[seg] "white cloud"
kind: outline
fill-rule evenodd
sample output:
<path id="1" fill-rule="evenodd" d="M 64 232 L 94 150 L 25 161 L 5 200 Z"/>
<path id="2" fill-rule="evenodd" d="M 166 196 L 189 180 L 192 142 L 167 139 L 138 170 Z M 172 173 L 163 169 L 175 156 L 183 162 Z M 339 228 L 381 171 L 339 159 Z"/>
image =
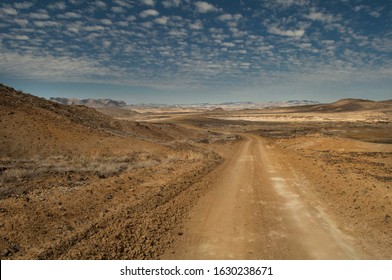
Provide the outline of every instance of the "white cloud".
<path id="1" fill-rule="evenodd" d="M 64 14 L 58 16 L 61 18 L 72 19 L 81 18 L 81 15 L 77 13 L 73 12 L 67 12 Z"/>
<path id="2" fill-rule="evenodd" d="M 111 20 L 107 19 L 102 19 L 101 22 L 102 24 L 107 25 L 112 25 L 113 23 Z"/>
<path id="3" fill-rule="evenodd" d="M 333 16 L 334 15 L 325 14 L 320 12 L 316 12 L 314 9 L 313 11 L 306 15 L 305 14 L 305 18 L 315 21 L 328 22 L 332 22 L 337 20 L 339 19 Z"/>
<path id="4" fill-rule="evenodd" d="M 128 22 L 126 21 L 119 21 L 115 23 L 119 26 L 126 27 L 128 26 Z"/>
<path id="5" fill-rule="evenodd" d="M 67 81 L 67 80 L 80 81 L 89 79 L 92 75 L 113 75 L 111 70 L 100 66 L 96 61 L 81 57 L 76 58 L 72 58 L 65 56 L 56 57 L 51 55 L 43 55 L 41 56 L 29 54 L 21 54 L 13 52 L 0 52 L 0 61 L 4 61 L 4 66 L 12 73 L 16 73 L 20 77 L 36 79 L 45 79 Z M 27 36 L 21 36 L 20 40 L 28 40 Z"/>
<path id="6" fill-rule="evenodd" d="M 331 30 L 335 29 L 342 34 L 346 34 L 347 32 L 347 27 L 339 23 L 330 23 L 326 25 L 325 26 L 326 30 Z"/>
<path id="7" fill-rule="evenodd" d="M 23 19 L 15 19 L 14 22 L 21 26 L 27 26 L 29 22 L 27 21 L 29 20 Z"/>
<path id="8" fill-rule="evenodd" d="M 14 39 L 19 40 L 29 40 L 30 38 L 28 36 L 24 35 L 16 35 L 14 38 Z"/>
<path id="9" fill-rule="evenodd" d="M 2 12 L 8 15 L 17 15 L 18 13 L 16 9 L 9 7 L 5 7 L 1 9 Z"/>
<path id="10" fill-rule="evenodd" d="M 141 0 L 141 2 L 145 5 L 152 6 L 156 5 L 155 4 L 154 0 Z"/>
<path id="11" fill-rule="evenodd" d="M 115 6 L 117 7 L 112 7 L 111 10 L 112 11 L 115 13 L 121 13 L 125 12 L 124 8 L 123 8 L 119 6 Z"/>
<path id="12" fill-rule="evenodd" d="M 322 43 L 328 45 L 332 45 L 336 43 L 334 40 L 322 40 Z"/>
<path id="13" fill-rule="evenodd" d="M 276 4 L 280 5 L 287 8 L 288 7 L 295 5 L 298 6 L 304 6 L 309 4 L 309 1 L 307 0 L 275 0 Z"/>
<path id="14" fill-rule="evenodd" d="M 66 9 L 66 5 L 65 2 L 61 1 L 62 2 L 58 2 L 48 5 L 48 7 L 47 5 L 48 9 L 55 10 L 62 10 Z"/>
<path id="15" fill-rule="evenodd" d="M 381 13 L 380 13 L 376 11 L 373 11 L 369 13 L 371 16 L 377 18 L 381 16 Z"/>
<path id="16" fill-rule="evenodd" d="M 28 2 L 22 2 L 20 3 L 15 3 L 14 6 L 15 8 L 20 9 L 28 9 L 34 5 L 34 3 Z"/>
<path id="17" fill-rule="evenodd" d="M 109 48 L 111 46 L 112 42 L 107 40 L 104 40 L 103 43 L 104 48 Z"/>
<path id="18" fill-rule="evenodd" d="M 89 32 L 94 31 L 102 31 L 106 29 L 102 26 L 96 25 L 94 26 L 88 26 L 84 28 L 84 30 Z"/>
<path id="19" fill-rule="evenodd" d="M 35 26 L 40 27 L 50 27 L 59 26 L 59 23 L 58 23 L 54 21 L 35 21 L 33 22 Z"/>
<path id="20" fill-rule="evenodd" d="M 362 5 L 357 5 L 359 6 L 355 6 L 354 11 L 355 9 L 355 13 L 356 12 L 362 11 L 361 10 L 366 8 L 366 6 Z"/>
<path id="21" fill-rule="evenodd" d="M 202 13 L 215 12 L 219 10 L 214 6 L 208 3 L 209 2 L 198 1 L 194 3 L 194 4 L 198 12 Z"/>
<path id="22" fill-rule="evenodd" d="M 41 11 L 43 12 L 33 12 L 29 14 L 29 15 L 31 19 L 35 19 L 42 20 L 49 19 L 50 17 L 45 10 L 45 12 Z"/>
<path id="23" fill-rule="evenodd" d="M 168 17 L 164 16 L 157 18 L 153 21 L 158 24 L 166 25 L 169 19 Z"/>
<path id="24" fill-rule="evenodd" d="M 310 43 L 301 43 L 297 45 L 299 48 L 304 49 L 308 49 L 312 48 L 312 44 Z"/>
<path id="25" fill-rule="evenodd" d="M 184 20 L 183 17 L 177 15 L 173 15 L 172 17 L 171 15 L 171 19 L 177 21 L 183 21 Z"/>
<path id="26" fill-rule="evenodd" d="M 131 15 L 126 18 L 128 21 L 135 21 L 137 18 L 133 15 Z"/>
<path id="27" fill-rule="evenodd" d="M 222 46 L 227 47 L 235 47 L 236 45 L 234 43 L 230 42 L 226 42 L 222 43 Z"/>
<path id="28" fill-rule="evenodd" d="M 359 6 L 355 6 L 354 9 L 355 12 L 359 12 L 363 10 L 363 11 L 367 13 L 371 16 L 377 18 L 381 16 L 380 10 L 381 12 L 383 9 L 384 8 L 379 8 L 376 10 L 372 10 L 371 7 L 363 5 L 357 5 Z"/>
<path id="29" fill-rule="evenodd" d="M 292 30 L 283 30 L 276 27 L 269 27 L 268 30 L 268 32 L 272 34 L 284 36 L 291 37 L 301 37 L 305 34 L 305 30 L 304 29 Z"/>
<path id="30" fill-rule="evenodd" d="M 142 11 L 139 15 L 141 18 L 145 18 L 151 16 L 158 16 L 159 14 L 160 13 L 156 10 L 152 9 L 150 9 Z"/>
<path id="31" fill-rule="evenodd" d="M 67 30 L 70 32 L 72 32 L 78 34 L 80 29 L 79 27 L 75 26 L 70 26 L 66 28 L 68 29 Z"/>
<path id="32" fill-rule="evenodd" d="M 228 21 L 233 19 L 233 16 L 230 14 L 225 14 L 221 15 L 217 17 L 219 19 L 217 20 L 224 21 Z"/>
<path id="33" fill-rule="evenodd" d="M 131 45 L 128 45 L 124 47 L 123 51 L 127 53 L 131 53 L 134 49 L 135 48 Z"/>
<path id="34" fill-rule="evenodd" d="M 169 35 L 176 37 L 182 37 L 186 35 L 186 31 L 184 29 L 180 29 L 178 30 L 171 30 L 169 31 Z"/>
<path id="35" fill-rule="evenodd" d="M 132 6 L 127 2 L 123 0 L 114 0 L 114 2 L 120 6 L 124 7 L 128 7 L 128 8 Z"/>
<path id="36" fill-rule="evenodd" d="M 69 0 L 70 3 L 74 5 L 80 5 L 85 1 L 83 0 Z"/>
<path id="37" fill-rule="evenodd" d="M 242 31 L 235 27 L 230 27 L 229 29 L 232 33 L 234 37 L 239 37 L 247 35 L 247 32 Z"/>
<path id="38" fill-rule="evenodd" d="M 389 53 L 392 48 L 392 39 L 389 37 L 385 37 L 381 38 L 374 38 L 371 42 L 371 44 L 372 48 L 378 51 Z M 390 67 L 391 68 L 392 70 L 392 67 Z"/>
<path id="39" fill-rule="evenodd" d="M 201 21 L 199 20 L 198 20 L 193 23 L 189 24 L 189 28 L 195 30 L 199 30 L 203 28 L 203 25 Z"/>
<path id="40" fill-rule="evenodd" d="M 143 22 L 141 25 L 142 27 L 147 28 L 151 28 L 153 25 L 153 23 L 149 21 L 145 21 L 147 22 Z"/>
<path id="41" fill-rule="evenodd" d="M 262 46 L 257 49 L 261 51 L 263 52 L 266 51 L 271 51 L 269 50 L 274 49 L 274 46 L 270 45 L 264 45 L 266 46 Z"/>
<path id="42" fill-rule="evenodd" d="M 237 21 L 240 20 L 242 17 L 242 15 L 240 14 L 236 14 L 232 17 Z"/>
<path id="43" fill-rule="evenodd" d="M 166 8 L 179 7 L 181 3 L 181 0 L 164 0 L 162 3 L 162 5 Z"/>
<path id="44" fill-rule="evenodd" d="M 241 62 L 239 66 L 242 68 L 247 69 L 251 66 L 251 63 L 249 63 L 243 62 L 242 64 Z M 245 52 L 246 54 L 246 51 Z"/>
<path id="45" fill-rule="evenodd" d="M 102 1 L 95 1 L 95 5 L 99 8 L 104 9 L 107 7 L 105 3 Z"/>

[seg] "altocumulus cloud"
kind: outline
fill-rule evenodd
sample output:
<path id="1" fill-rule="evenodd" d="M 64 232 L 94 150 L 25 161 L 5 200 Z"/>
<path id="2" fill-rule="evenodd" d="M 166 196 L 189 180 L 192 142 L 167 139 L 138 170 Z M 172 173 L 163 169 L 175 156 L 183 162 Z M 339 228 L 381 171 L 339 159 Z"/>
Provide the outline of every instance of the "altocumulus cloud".
<path id="1" fill-rule="evenodd" d="M 139 14 L 141 18 L 145 18 L 151 16 L 158 16 L 159 14 L 160 13 L 156 10 L 152 9 L 147 9 L 149 10 L 145 10 L 143 11 Z"/>
<path id="2" fill-rule="evenodd" d="M 181 92 L 208 92 L 225 91 L 246 92 L 255 98 L 271 91 L 283 94 L 296 88 L 301 93 L 325 92 L 328 85 L 335 85 L 329 92 L 338 92 L 340 86 L 346 90 L 361 92 L 373 85 L 379 85 L 381 94 L 390 94 L 392 61 L 392 34 L 388 27 L 392 25 L 392 1 L 364 1 L 358 2 L 336 0 L 326 1 L 292 0 L 260 1 L 247 0 L 237 1 L 141 0 L 85 1 L 77 0 L 41 1 L 5 0 L 0 3 L 0 64 L 0 79 L 22 80 L 107 83 Z"/>
<path id="3" fill-rule="evenodd" d="M 305 30 L 301 29 L 295 30 L 283 30 L 273 26 L 274 27 L 269 27 L 268 30 L 269 33 L 283 36 L 296 37 L 301 37 L 305 34 Z"/>
<path id="4" fill-rule="evenodd" d="M 199 1 L 198 1 L 194 3 L 194 4 L 198 12 L 203 13 L 213 12 L 217 12 L 218 10 L 215 6 L 207 2 Z"/>

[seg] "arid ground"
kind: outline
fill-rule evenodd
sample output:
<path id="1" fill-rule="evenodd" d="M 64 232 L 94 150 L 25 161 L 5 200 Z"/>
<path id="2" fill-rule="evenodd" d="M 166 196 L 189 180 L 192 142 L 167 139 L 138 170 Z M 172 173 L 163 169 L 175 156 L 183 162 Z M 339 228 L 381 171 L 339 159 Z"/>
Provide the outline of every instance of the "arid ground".
<path id="1" fill-rule="evenodd" d="M 376 102 L 349 99 L 330 104 L 251 110 L 145 109 L 108 108 L 94 109 L 82 106 L 66 106 L 29 95 L 1 85 L 0 92 L 0 259 L 392 259 L 392 101 Z"/>

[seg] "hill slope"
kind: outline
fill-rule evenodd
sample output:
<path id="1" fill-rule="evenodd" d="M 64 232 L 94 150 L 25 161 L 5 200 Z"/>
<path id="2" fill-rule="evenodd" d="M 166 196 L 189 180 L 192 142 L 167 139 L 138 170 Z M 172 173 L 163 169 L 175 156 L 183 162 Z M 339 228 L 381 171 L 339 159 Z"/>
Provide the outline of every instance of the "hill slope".
<path id="1" fill-rule="evenodd" d="M 29 158 L 34 156 L 65 155 L 76 155 L 81 153 L 91 155 L 95 153 L 105 151 L 115 152 L 114 147 L 120 146 L 125 141 L 132 151 L 132 146 L 149 149 L 154 146 L 152 142 L 157 142 L 171 139 L 171 137 L 152 125 L 143 125 L 136 123 L 119 121 L 98 112 L 92 108 L 75 105 L 70 106 L 61 104 L 18 91 L 4 85 L 0 85 L 0 153 L 2 157 L 23 158 Z M 124 136 L 133 136 L 125 140 Z"/>
<path id="2" fill-rule="evenodd" d="M 348 99 L 342 99 L 332 103 L 321 104 L 300 106 L 295 106 L 288 108 L 281 109 L 279 108 L 274 108 L 282 111 L 294 113 L 295 112 L 301 113 L 302 112 L 316 112 L 325 113 L 346 112 L 369 111 L 379 110 L 380 111 L 392 111 L 392 103 L 389 101 L 374 101 L 370 100 L 358 99 L 346 98 Z"/>

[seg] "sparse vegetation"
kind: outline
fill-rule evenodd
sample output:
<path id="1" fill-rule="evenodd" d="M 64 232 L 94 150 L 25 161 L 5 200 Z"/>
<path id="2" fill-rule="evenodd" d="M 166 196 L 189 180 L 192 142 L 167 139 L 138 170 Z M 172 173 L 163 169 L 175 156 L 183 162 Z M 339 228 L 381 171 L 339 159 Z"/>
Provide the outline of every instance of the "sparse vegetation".
<path id="1" fill-rule="evenodd" d="M 110 158 L 89 158 L 84 156 L 68 159 L 62 156 L 54 157 L 38 160 L 27 160 L 7 161 L 7 166 L 0 167 L 4 170 L 3 171 L 0 176 L 0 181 L 1 183 L 25 180 L 30 178 L 37 177 L 47 174 L 65 174 L 74 172 L 83 173 L 92 173 L 101 176 L 112 176 L 127 170 L 136 165 L 136 158 L 132 157 L 116 158 L 118 157 Z M 4 166 L 4 161 L 2 161 Z"/>

